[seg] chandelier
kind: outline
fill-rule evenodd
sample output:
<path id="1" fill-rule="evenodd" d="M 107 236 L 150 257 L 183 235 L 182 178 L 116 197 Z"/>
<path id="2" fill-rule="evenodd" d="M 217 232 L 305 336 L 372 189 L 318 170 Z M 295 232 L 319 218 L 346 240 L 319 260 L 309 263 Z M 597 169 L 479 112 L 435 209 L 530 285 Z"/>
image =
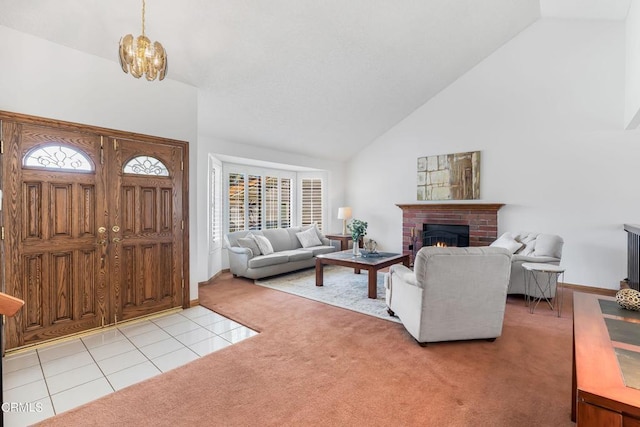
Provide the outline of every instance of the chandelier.
<path id="1" fill-rule="evenodd" d="M 120 39 L 119 53 L 120 65 L 125 73 L 131 73 L 135 78 L 139 78 L 144 74 L 147 80 L 152 81 L 156 79 L 163 80 L 167 72 L 167 61 L 166 52 L 161 44 L 157 41 L 152 44 L 149 38 L 145 37 L 145 0 L 142 0 L 142 34 L 135 39 L 130 33 Z"/>

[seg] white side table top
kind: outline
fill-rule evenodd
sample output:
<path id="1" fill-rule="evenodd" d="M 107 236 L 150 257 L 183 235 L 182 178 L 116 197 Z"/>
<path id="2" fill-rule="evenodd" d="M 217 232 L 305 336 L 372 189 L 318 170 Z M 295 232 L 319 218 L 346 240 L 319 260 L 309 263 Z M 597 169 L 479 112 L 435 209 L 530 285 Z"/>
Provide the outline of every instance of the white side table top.
<path id="1" fill-rule="evenodd" d="M 564 267 L 552 264 L 544 263 L 523 263 L 522 266 L 525 270 L 541 272 L 552 273 L 562 273 L 565 271 Z"/>

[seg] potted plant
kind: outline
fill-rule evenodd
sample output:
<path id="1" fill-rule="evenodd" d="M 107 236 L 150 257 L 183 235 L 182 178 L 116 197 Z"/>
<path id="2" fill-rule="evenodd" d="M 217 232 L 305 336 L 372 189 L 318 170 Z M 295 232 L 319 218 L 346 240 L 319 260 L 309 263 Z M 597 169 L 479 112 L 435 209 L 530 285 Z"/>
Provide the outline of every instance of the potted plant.
<path id="1" fill-rule="evenodd" d="M 361 238 L 367 234 L 367 229 L 368 223 L 364 221 L 353 218 L 347 227 L 352 236 L 353 242 L 353 252 L 355 256 L 360 256 L 359 247 L 359 242 L 360 238 Z"/>

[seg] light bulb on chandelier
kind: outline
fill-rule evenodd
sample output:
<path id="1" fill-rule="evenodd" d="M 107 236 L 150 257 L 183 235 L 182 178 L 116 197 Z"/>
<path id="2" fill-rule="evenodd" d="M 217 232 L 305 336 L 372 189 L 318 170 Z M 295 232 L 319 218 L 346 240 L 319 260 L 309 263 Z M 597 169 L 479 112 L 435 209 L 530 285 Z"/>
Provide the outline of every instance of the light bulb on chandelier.
<path id="1" fill-rule="evenodd" d="M 156 79 L 163 80 L 167 72 L 167 59 L 166 52 L 160 42 L 151 43 L 150 39 L 145 36 L 145 0 L 142 0 L 142 34 L 135 39 L 130 33 L 120 39 L 119 53 L 120 65 L 125 73 L 129 73 L 137 79 L 144 75 L 148 81 L 152 81 Z"/>

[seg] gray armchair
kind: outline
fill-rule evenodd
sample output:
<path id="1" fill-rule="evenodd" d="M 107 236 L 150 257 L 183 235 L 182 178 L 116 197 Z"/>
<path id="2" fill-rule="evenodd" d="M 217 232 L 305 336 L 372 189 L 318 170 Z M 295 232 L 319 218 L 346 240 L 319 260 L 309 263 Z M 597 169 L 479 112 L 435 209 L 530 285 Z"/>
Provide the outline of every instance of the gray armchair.
<path id="1" fill-rule="evenodd" d="M 511 253 L 503 248 L 477 247 L 460 248 L 456 247 L 447 248 L 423 247 L 417 254 L 413 271 L 401 265 L 393 265 L 386 277 L 386 301 L 390 314 L 398 316 L 409 333 L 422 345 L 431 342 L 474 339 L 487 339 L 492 340 L 501 335 L 511 266 Z"/>

